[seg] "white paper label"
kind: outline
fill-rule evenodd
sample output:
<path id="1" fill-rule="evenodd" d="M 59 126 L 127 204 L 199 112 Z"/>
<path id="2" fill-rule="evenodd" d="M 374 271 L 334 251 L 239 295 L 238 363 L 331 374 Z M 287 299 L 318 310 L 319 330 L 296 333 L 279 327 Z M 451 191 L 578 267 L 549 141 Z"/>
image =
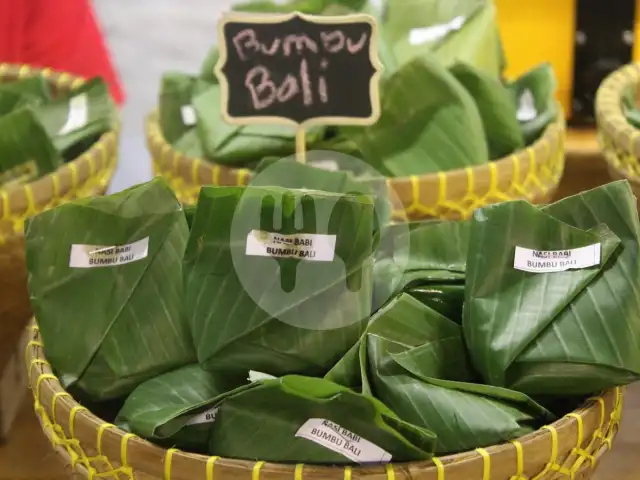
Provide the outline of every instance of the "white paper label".
<path id="1" fill-rule="evenodd" d="M 323 261 L 328 262 L 333 261 L 336 241 L 336 235 L 316 234 L 297 234 L 287 235 L 257 230 L 252 230 L 247 237 L 246 248 L 245 255 L 256 256 L 267 256 L 283 258 L 298 258 L 310 261 Z"/>
<path id="2" fill-rule="evenodd" d="M 212 423 L 215 421 L 218 410 L 218 407 L 214 407 L 212 408 L 192 417 L 185 425 L 197 425 L 201 424 Z"/>
<path id="3" fill-rule="evenodd" d="M 392 460 L 391 454 L 374 444 L 354 433 L 328 420 L 317 418 L 311 418 L 300 427 L 295 436 L 307 439 L 335 452 L 340 454 L 353 461 L 359 463 L 386 463 Z"/>
<path id="4" fill-rule="evenodd" d="M 309 164 L 313 167 L 321 169 L 328 171 L 338 171 L 339 169 L 338 163 L 334 160 L 319 160 L 312 162 Z"/>
<path id="5" fill-rule="evenodd" d="M 276 377 L 265 373 L 254 371 L 249 371 L 248 381 L 252 383 L 261 381 L 275 379 Z"/>
<path id="6" fill-rule="evenodd" d="M 60 135 L 68 134 L 86 125 L 88 118 L 88 98 L 86 93 L 70 98 L 69 105 L 69 111 L 66 123 L 62 127 L 59 132 Z"/>
<path id="7" fill-rule="evenodd" d="M 440 24 L 424 27 L 415 28 L 409 31 L 409 43 L 412 45 L 420 45 L 427 42 L 432 42 L 441 39 L 453 31 L 460 30 L 465 22 L 465 17 L 461 16 L 453 18 L 449 23 Z"/>
<path id="8" fill-rule="evenodd" d="M 600 264 L 601 258 L 601 244 L 597 243 L 589 246 L 569 250 L 547 251 L 543 251 L 533 250 L 521 247 L 516 247 L 514 259 L 514 268 L 523 271 L 537 273 L 545 273 L 565 271 L 571 269 L 579 269 L 591 267 Z"/>
<path id="9" fill-rule="evenodd" d="M 117 246 L 104 246 L 75 244 L 71 246 L 69 266 L 72 268 L 87 268 L 104 267 L 121 265 L 137 261 L 146 258 L 148 253 L 149 236 L 143 239 L 130 244 Z"/>
<path id="10" fill-rule="evenodd" d="M 186 126 L 190 126 L 195 125 L 197 121 L 195 111 L 192 105 L 183 105 L 181 108 L 181 113 L 183 124 Z"/>
<path id="11" fill-rule="evenodd" d="M 519 100 L 519 105 L 517 111 L 517 120 L 522 123 L 528 122 L 533 120 L 537 117 L 538 113 L 535 106 L 535 100 L 532 93 L 528 88 L 522 94 Z"/>

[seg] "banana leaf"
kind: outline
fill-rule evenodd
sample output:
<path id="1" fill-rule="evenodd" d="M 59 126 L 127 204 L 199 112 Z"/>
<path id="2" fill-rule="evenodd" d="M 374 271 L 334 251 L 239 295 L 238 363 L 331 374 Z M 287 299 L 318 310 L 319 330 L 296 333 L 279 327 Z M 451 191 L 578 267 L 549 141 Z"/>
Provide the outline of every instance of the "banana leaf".
<path id="1" fill-rule="evenodd" d="M 204 158 L 205 156 L 196 127 L 194 127 L 187 131 L 173 143 L 173 147 L 178 151 L 193 158 Z"/>
<path id="2" fill-rule="evenodd" d="M 139 383 L 157 375 L 195 361 L 195 355 L 183 308 L 182 283 L 182 255 L 189 235 L 184 213 L 170 188 L 159 178 L 113 195 L 76 200 L 39 214 L 27 221 L 25 236 L 30 299 L 47 351 L 47 356 L 65 388 L 73 386 L 94 400 L 105 400 L 129 394 Z"/>
<path id="3" fill-rule="evenodd" d="M 394 53 L 392 43 L 390 42 L 386 33 L 386 24 L 387 4 L 382 0 L 373 1 L 369 0 L 362 8 L 360 12 L 370 15 L 376 22 L 378 34 L 377 39 L 378 57 L 382 66 L 382 71 L 380 77 L 380 84 L 383 85 L 398 69 L 400 64 Z"/>
<path id="4" fill-rule="evenodd" d="M 515 151 L 525 146 L 524 137 L 517 119 L 517 111 L 510 91 L 496 78 L 472 66 L 460 62 L 451 67 L 450 71 L 458 81 L 462 84 L 475 100 L 481 116 L 491 159 L 498 159 L 511 154 Z"/>
<path id="5" fill-rule="evenodd" d="M 214 377 L 196 367 L 189 367 L 154 379 L 140 386 L 127 400 L 116 421 L 124 429 L 153 440 L 229 458 L 260 459 L 265 461 L 334 464 L 419 460 L 431 457 L 434 438 L 431 432 L 407 424 L 378 401 L 322 379 L 296 376 L 260 380 L 234 389 L 228 379 Z"/>
<path id="6" fill-rule="evenodd" d="M 21 79 L 6 83 L 0 84 L 0 92 L 16 94 L 20 96 L 20 100 L 18 106 L 36 105 L 42 103 L 48 103 L 53 99 L 52 95 L 51 88 L 47 80 L 42 75 L 38 75 Z"/>
<path id="7" fill-rule="evenodd" d="M 367 195 L 375 198 L 375 211 L 376 231 L 380 231 L 389 223 L 392 212 L 392 207 L 389 200 L 387 183 L 383 177 L 378 176 L 362 162 L 327 151 L 316 151 L 307 153 L 307 164 L 300 163 L 293 157 L 282 159 L 275 157 L 266 158 L 259 163 L 250 182 L 250 186 L 277 186 L 286 188 L 316 190 L 334 193 Z M 333 163 L 337 171 L 328 170 L 321 167 Z"/>
<path id="8" fill-rule="evenodd" d="M 236 372 L 254 370 L 277 376 L 288 374 L 323 375 L 360 337 L 371 310 L 371 266 L 376 237 L 373 200 L 361 195 L 346 195 L 304 190 L 288 190 L 278 187 L 202 187 L 184 258 L 186 303 L 199 363 L 207 370 Z"/>
<path id="9" fill-rule="evenodd" d="M 116 418 L 115 423 L 118 427 L 164 446 L 174 446 L 197 453 L 207 453 L 209 440 L 210 419 L 215 418 L 210 406 L 213 399 L 242 386 L 245 382 L 245 378 L 233 378 L 225 374 L 215 375 L 202 369 L 198 364 L 186 366 L 153 378 L 139 385 L 127 398 Z M 199 410 L 203 421 L 189 423 L 193 410 Z M 210 415 L 202 414 L 203 407 Z"/>
<path id="10" fill-rule="evenodd" d="M 385 232 L 381 242 L 383 246 L 377 251 L 374 266 L 374 305 L 380 306 L 394 296 L 402 292 L 408 293 L 451 320 L 461 324 L 467 249 L 470 223 L 466 221 L 457 222 L 449 221 L 436 222 L 428 221 L 411 223 L 408 230 L 400 225 L 392 225 Z"/>
<path id="11" fill-rule="evenodd" d="M 31 109 L 27 107 L 23 107 L 14 110 L 10 113 L 0 117 L 0 184 L 4 185 L 29 182 L 44 174 L 54 171 L 62 164 L 62 159 L 56 150 L 51 140 Z"/>
<path id="12" fill-rule="evenodd" d="M 6 115 L 16 108 L 22 97 L 22 95 L 17 92 L 2 89 L 3 84 L 0 84 L 0 116 Z"/>
<path id="13" fill-rule="evenodd" d="M 488 384 L 515 389 L 532 395 L 551 396 L 587 395 L 615 386 L 623 385 L 638 379 L 640 372 L 640 296 L 637 288 L 640 283 L 640 265 L 638 261 L 640 230 L 635 198 L 628 183 L 622 180 L 565 199 L 545 207 L 537 207 L 522 201 L 509 202 L 480 209 L 474 215 L 470 234 L 463 328 L 473 363 Z M 568 257 L 574 264 L 544 261 L 542 267 L 571 268 L 563 271 L 533 272 L 514 268 L 516 246 L 541 251 L 564 251 L 599 244 L 600 258 L 588 263 L 582 262 L 578 252 Z M 540 265 L 535 262 L 531 265 L 539 269 Z"/>
<path id="14" fill-rule="evenodd" d="M 433 56 L 426 54 L 404 65 L 391 76 L 382 89 L 381 116 L 377 123 L 365 128 L 347 127 L 341 131 L 355 144 L 365 160 L 382 175 L 393 177 L 424 174 L 483 164 L 488 161 L 489 155 L 481 117 L 474 100 L 449 71 Z"/>
<path id="15" fill-rule="evenodd" d="M 183 209 L 187 223 L 189 229 L 191 229 L 196 210 L 196 205 L 185 205 L 184 204 Z"/>
<path id="16" fill-rule="evenodd" d="M 195 123 L 195 116 L 191 103 L 194 85 L 196 80 L 193 76 L 175 72 L 169 72 L 164 74 L 161 81 L 159 103 L 158 110 L 160 127 L 167 142 L 173 144 L 179 139 L 185 135 L 188 131 L 192 130 Z"/>
<path id="17" fill-rule="evenodd" d="M 295 129 L 286 125 L 247 125 L 239 126 L 226 123 L 221 116 L 221 97 L 219 85 L 211 84 L 194 96 L 192 101 L 197 121 L 196 127 L 203 150 L 210 159 L 220 164 L 239 166 L 246 166 L 252 162 L 256 162 L 267 156 L 287 156 L 295 153 Z M 315 126 L 307 131 L 307 142 L 311 144 L 324 129 Z"/>
<path id="18" fill-rule="evenodd" d="M 517 115 L 526 144 L 530 144 L 539 138 L 548 125 L 556 119 L 560 112 L 555 96 L 557 86 L 555 77 L 551 64 L 545 63 L 532 69 L 507 85 L 511 91 L 517 107 Z"/>
<path id="19" fill-rule="evenodd" d="M 439 455 L 459 452 L 501 443 L 532 432 L 548 421 L 553 420 L 553 415 L 525 395 L 514 391 L 481 384 L 470 366 L 464 344 L 461 326 L 447 319 L 408 294 L 400 294 L 375 314 L 362 339 L 326 377 L 338 383 L 344 382 L 352 387 L 359 371 L 362 392 L 376 397 L 407 422 L 434 432 L 437 437 L 435 454 Z"/>
<path id="20" fill-rule="evenodd" d="M 504 59 L 497 21 L 496 8 L 492 0 L 387 0 L 386 19 L 383 25 L 387 41 L 393 45 L 394 55 L 401 65 L 430 52 L 447 68 L 457 62 L 463 62 L 483 71 L 494 78 L 498 79 L 504 67 Z"/>
<path id="21" fill-rule="evenodd" d="M 33 107 L 36 116 L 52 140 L 55 147 L 62 154 L 84 140 L 89 137 L 93 139 L 113 127 L 115 119 L 115 107 L 109 92 L 107 84 L 100 78 L 94 78 L 66 95 L 57 97 L 54 101 L 37 105 Z"/>

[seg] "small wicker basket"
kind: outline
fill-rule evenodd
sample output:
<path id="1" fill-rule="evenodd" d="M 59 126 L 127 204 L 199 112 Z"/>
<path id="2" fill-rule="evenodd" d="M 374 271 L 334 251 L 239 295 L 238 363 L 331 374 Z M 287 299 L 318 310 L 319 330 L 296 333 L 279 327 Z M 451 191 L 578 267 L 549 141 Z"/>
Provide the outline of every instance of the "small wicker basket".
<path id="1" fill-rule="evenodd" d="M 326 467 L 310 465 L 289 465 L 211 457 L 160 448 L 132 434 L 128 434 L 96 417 L 64 391 L 46 359 L 38 328 L 34 323 L 31 341 L 27 344 L 26 361 L 37 415 L 45 434 L 51 442 L 56 452 L 68 467 L 71 478 L 92 479 L 180 480 L 331 480 L 367 479 L 372 480 L 397 480 L 415 478 L 426 480 L 537 480 L 567 479 L 582 480 L 591 478 L 601 456 L 609 450 L 618 429 L 622 407 L 623 389 L 617 388 L 587 401 L 584 406 L 553 424 L 513 442 L 465 453 L 436 458 L 431 461 L 363 467 Z"/>
<path id="2" fill-rule="evenodd" d="M 117 128 L 106 133 L 88 150 L 76 159 L 63 165 L 56 172 L 48 174 L 30 183 L 13 185 L 0 189 L 0 320 L 0 338 L 10 322 L 13 328 L 18 321 L 24 328 L 30 317 L 29 299 L 26 285 L 27 277 L 23 233 L 24 222 L 26 218 L 42 211 L 78 197 L 103 194 L 108 186 L 117 162 Z M 0 82 L 5 82 L 39 74 L 43 75 L 51 84 L 55 91 L 68 91 L 81 85 L 83 80 L 65 73 L 57 73 L 47 69 L 40 70 L 25 66 L 20 66 L 0 63 Z"/>
<path id="3" fill-rule="evenodd" d="M 598 134 L 598 139 L 608 165 L 609 174 L 614 179 L 628 179 L 637 197 L 640 198 L 640 131 L 627 121 L 624 115 L 622 107 L 622 98 L 625 93 L 631 91 L 635 94 L 640 84 L 640 64 L 630 64 L 614 72 L 607 77 L 600 86 L 597 92 L 595 105 Z"/>
<path id="4" fill-rule="evenodd" d="M 475 209 L 494 203 L 515 199 L 526 199 L 534 203 L 545 203 L 551 199 L 561 179 L 564 167 L 564 152 L 565 126 L 562 116 L 547 128 L 540 139 L 530 146 L 508 157 L 483 165 L 433 174 L 388 179 L 389 186 L 395 190 L 399 204 L 394 206 L 396 217 L 413 219 L 440 218 L 460 219 L 469 217 Z M 201 185 L 244 185 L 250 180 L 250 170 L 236 169 L 214 164 L 204 159 L 189 157 L 175 150 L 164 138 L 158 120 L 158 114 L 154 111 L 146 120 L 147 143 L 152 155 L 155 174 L 165 177 L 175 191 L 180 201 L 187 204 L 195 202 Z"/>

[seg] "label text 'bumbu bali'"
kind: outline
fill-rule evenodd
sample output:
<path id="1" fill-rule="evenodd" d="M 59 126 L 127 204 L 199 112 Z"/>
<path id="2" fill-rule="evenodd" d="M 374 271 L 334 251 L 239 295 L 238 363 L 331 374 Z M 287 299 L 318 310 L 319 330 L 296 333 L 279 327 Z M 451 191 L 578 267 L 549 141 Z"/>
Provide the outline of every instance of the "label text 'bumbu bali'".
<path id="1" fill-rule="evenodd" d="M 331 56 L 346 52 L 351 55 L 359 53 L 366 45 L 369 33 L 363 32 L 356 41 L 339 29 L 320 31 L 320 41 L 304 33 L 287 35 L 283 37 L 275 37 L 266 44 L 262 42 L 254 28 L 247 28 L 238 33 L 233 40 L 234 46 L 239 57 L 244 61 L 250 60 L 249 53 L 270 57 L 281 55 L 285 57 L 299 56 L 299 69 L 294 73 L 287 74 L 281 84 L 277 84 L 267 65 L 259 64 L 253 67 L 247 72 L 244 84 L 250 93 L 253 106 L 256 110 L 261 110 L 276 102 L 284 103 L 298 97 L 305 105 L 310 106 L 316 101 L 327 103 L 329 98 L 326 76 L 322 73 L 312 78 L 309 71 L 309 61 L 317 61 L 320 72 L 329 69 Z"/>

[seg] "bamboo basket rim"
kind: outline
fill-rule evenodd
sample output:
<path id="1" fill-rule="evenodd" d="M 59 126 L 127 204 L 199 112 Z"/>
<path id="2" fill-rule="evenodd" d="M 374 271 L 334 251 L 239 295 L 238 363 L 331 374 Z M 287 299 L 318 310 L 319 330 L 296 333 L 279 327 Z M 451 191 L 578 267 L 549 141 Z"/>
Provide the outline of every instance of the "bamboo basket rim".
<path id="1" fill-rule="evenodd" d="M 530 145 L 511 154 L 489 162 L 485 164 L 437 172 L 418 175 L 409 175 L 394 177 L 388 177 L 390 181 L 400 183 L 411 182 L 413 177 L 418 177 L 421 179 L 439 179 L 444 173 L 448 176 L 461 177 L 467 178 L 467 173 L 470 168 L 477 171 L 486 171 L 490 170 L 490 164 L 502 164 L 506 163 L 515 155 L 525 153 L 530 149 L 542 146 L 544 143 L 560 137 L 564 133 L 565 127 L 564 116 L 561 110 L 556 120 L 549 124 L 538 139 Z M 173 150 L 173 146 L 167 142 L 163 134 L 159 125 L 159 115 L 157 106 L 152 112 L 147 115 L 146 124 L 148 134 L 157 129 L 162 149 L 168 148 Z M 199 157 L 192 157 L 184 154 L 180 154 L 181 157 L 180 162 L 186 161 L 201 161 L 213 165 L 217 165 L 222 168 L 230 170 L 243 171 L 249 174 L 251 170 L 244 168 L 238 168 L 221 164 Z M 560 107 L 559 103 L 556 104 Z"/>
<path id="2" fill-rule="evenodd" d="M 505 157 L 481 165 L 420 175 L 387 178 L 388 185 L 394 189 L 401 202 L 401 206 L 409 217 L 416 214 L 434 217 L 440 216 L 440 211 L 450 211 L 453 217 L 468 218 L 473 210 L 491 203 L 517 198 L 524 198 L 535 203 L 546 200 L 553 194 L 559 183 L 564 169 L 564 157 L 565 123 L 562 109 L 559 105 L 559 115 L 532 144 Z M 222 185 L 243 185 L 250 178 L 251 170 L 217 164 L 206 159 L 188 156 L 176 150 L 166 140 L 160 127 L 157 107 L 146 118 L 147 143 L 153 157 L 155 172 L 175 180 L 173 187 L 180 196 L 182 189 L 205 184 Z M 402 218 L 399 206 L 396 214 Z"/>
<path id="3" fill-rule="evenodd" d="M 632 125 L 626 118 L 623 111 L 621 100 L 623 95 L 627 89 L 632 88 L 637 89 L 640 85 L 640 63 L 631 63 L 609 74 L 600 85 L 596 94 L 595 107 L 599 142 L 605 154 L 605 158 L 611 170 L 615 171 L 617 177 L 625 179 L 635 184 L 640 183 L 639 163 L 640 153 L 640 130 Z"/>
<path id="4" fill-rule="evenodd" d="M 218 478 L 237 479 L 252 476 L 253 480 L 259 480 L 260 476 L 302 480 L 303 476 L 320 479 L 335 478 L 385 478 L 389 480 L 413 478 L 417 475 L 428 480 L 441 480 L 445 478 L 462 478 L 466 480 L 497 478 L 514 480 L 555 478 L 555 473 L 563 473 L 572 478 L 595 467 L 599 458 L 610 449 L 620 424 L 624 387 L 619 387 L 587 400 L 583 406 L 552 424 L 512 442 L 426 461 L 369 466 L 337 467 L 314 465 L 295 465 L 212 457 L 159 447 L 133 434 L 125 432 L 105 422 L 80 405 L 63 389 L 45 357 L 44 348 L 35 319 L 30 326 L 31 335 L 25 352 L 29 383 L 34 399 L 36 412 L 44 432 L 57 452 L 78 472 L 86 478 L 93 478 L 96 473 L 82 448 L 93 448 L 96 456 L 90 458 L 110 462 L 109 467 L 128 478 L 137 478 L 134 474 L 142 473 L 152 478 L 182 480 L 212 480 L 214 467 Z M 479 474 L 473 478 L 457 476 L 463 471 L 468 473 L 470 468 Z M 540 469 L 531 473 L 530 468 Z"/>
<path id="5" fill-rule="evenodd" d="M 117 148 L 117 137 L 120 126 L 116 120 L 112 129 L 106 132 L 84 152 L 76 158 L 63 164 L 55 171 L 44 175 L 31 182 L 0 187 L 0 221 L 16 217 L 25 218 L 47 207 L 50 201 L 55 198 L 64 197 L 91 178 L 103 170 L 107 170 L 107 176 L 111 178 L 116 166 L 116 157 L 113 153 Z M 0 83 L 7 78 L 16 79 L 38 75 L 42 75 L 54 88 L 62 90 L 69 90 L 80 86 L 85 83 L 85 79 L 63 72 L 59 72 L 46 68 L 35 68 L 30 66 L 6 63 L 0 63 Z M 15 236 L 21 236 L 21 231 L 17 231 Z"/>

